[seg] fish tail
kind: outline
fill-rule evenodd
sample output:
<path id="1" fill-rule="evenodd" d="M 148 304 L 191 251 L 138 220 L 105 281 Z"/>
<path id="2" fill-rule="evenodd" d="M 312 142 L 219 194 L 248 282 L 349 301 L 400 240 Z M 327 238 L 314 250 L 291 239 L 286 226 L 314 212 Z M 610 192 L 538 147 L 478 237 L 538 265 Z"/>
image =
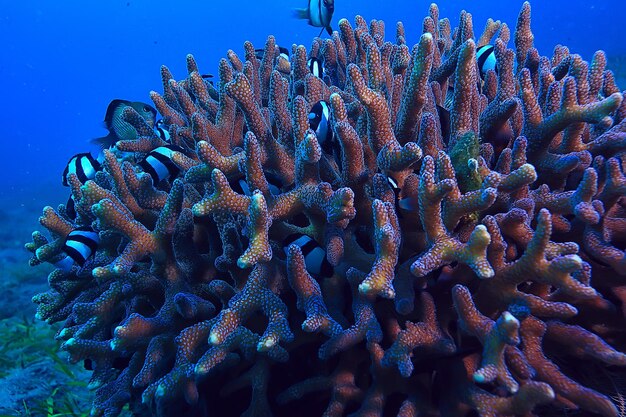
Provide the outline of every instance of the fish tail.
<path id="1" fill-rule="evenodd" d="M 417 198 L 406 197 L 408 198 L 406 198 L 401 199 L 398 203 L 399 207 L 405 210 L 410 211 L 416 211 L 419 207 L 418 201 Z"/>
<path id="2" fill-rule="evenodd" d="M 94 138 L 90 140 L 90 143 L 94 144 L 98 146 L 102 149 L 107 149 L 117 143 L 118 139 L 116 135 L 112 133 L 110 133 L 107 135 L 102 137 Z"/>
<path id="3" fill-rule="evenodd" d="M 304 9 L 300 8 L 298 9 L 293 9 L 293 17 L 297 18 L 298 19 L 305 19 L 305 20 L 309 18 L 308 13 L 308 9 Z"/>

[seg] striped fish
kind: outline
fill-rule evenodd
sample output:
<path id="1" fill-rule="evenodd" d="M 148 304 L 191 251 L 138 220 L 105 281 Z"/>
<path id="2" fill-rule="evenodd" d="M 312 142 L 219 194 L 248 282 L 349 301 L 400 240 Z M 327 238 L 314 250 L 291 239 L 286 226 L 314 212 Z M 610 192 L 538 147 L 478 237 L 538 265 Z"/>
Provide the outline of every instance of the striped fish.
<path id="1" fill-rule="evenodd" d="M 164 119 L 159 119 L 156 123 L 154 128 L 155 132 L 163 141 L 167 142 L 171 142 L 170 138 L 170 134 L 168 129 L 163 120 Z"/>
<path id="2" fill-rule="evenodd" d="M 334 10 L 334 0 L 309 0 L 306 9 L 298 9 L 294 10 L 294 15 L 296 18 L 308 20 L 309 25 L 322 28 L 319 35 L 320 37 L 325 28 L 329 35 L 332 35 L 331 21 Z"/>
<path id="3" fill-rule="evenodd" d="M 318 58 L 312 57 L 307 61 L 307 66 L 311 73 L 312 74 L 317 77 L 321 79 L 323 78 L 324 74 L 322 62 Z"/>
<path id="4" fill-rule="evenodd" d="M 65 271 L 69 271 L 74 264 L 76 264 L 82 267 L 88 258 L 92 256 L 96 251 L 100 242 L 98 232 L 94 231 L 90 226 L 84 226 L 72 230 L 67 236 L 63 245 L 63 250 L 66 255 L 63 259 L 54 264 L 56 267 Z"/>
<path id="5" fill-rule="evenodd" d="M 495 54 L 495 49 L 493 45 L 488 44 L 482 46 L 476 50 L 476 54 L 477 64 L 479 69 L 480 77 L 484 80 L 489 70 L 493 70 L 497 73 L 498 71 L 497 62 Z"/>
<path id="6" fill-rule="evenodd" d="M 340 168 L 342 165 L 342 150 L 339 140 L 334 136 L 334 132 L 330 124 L 330 110 L 327 102 L 323 101 L 318 101 L 312 108 L 308 116 L 310 128 L 315 131 L 318 142 L 325 153 L 332 156 Z"/>
<path id="7" fill-rule="evenodd" d="M 180 146 L 174 145 L 167 145 L 153 150 L 138 164 L 143 170 L 151 176 L 155 185 L 169 177 L 176 177 L 180 171 L 177 165 L 172 160 L 172 155 L 174 151 L 179 152 L 184 152 Z"/>
<path id="8" fill-rule="evenodd" d="M 401 217 L 399 202 L 399 195 L 401 190 L 398 184 L 395 180 L 395 179 L 390 176 L 386 176 L 386 179 L 389 186 L 392 190 L 394 194 L 394 203 L 396 211 L 396 215 L 397 214 L 400 219 Z"/>
<path id="9" fill-rule="evenodd" d="M 394 198 L 396 211 L 398 218 L 403 218 L 402 211 L 400 210 L 412 211 L 417 210 L 418 206 L 417 200 L 407 197 L 400 200 L 400 193 L 401 189 L 395 179 L 390 176 L 386 176 L 387 182 L 394 194 Z"/>
<path id="10" fill-rule="evenodd" d="M 101 164 L 89 153 L 81 153 L 75 155 L 70 159 L 65 168 L 62 175 L 62 184 L 65 186 L 69 186 L 68 179 L 68 175 L 73 173 L 77 176 L 81 183 L 84 183 L 88 180 L 95 178 L 96 173 L 102 169 Z"/>
<path id="11" fill-rule="evenodd" d="M 311 274 L 317 277 L 328 277 L 332 276 L 334 272 L 334 268 L 328 261 L 326 257 L 326 252 L 323 248 L 319 246 L 317 242 L 310 237 L 300 233 L 295 233 L 286 237 L 282 243 L 286 255 L 288 248 L 291 244 L 297 245 L 301 250 L 304 257 L 306 269 Z"/>
<path id="12" fill-rule="evenodd" d="M 477 64 L 480 77 L 483 81 L 489 70 L 493 70 L 497 73 L 498 71 L 497 62 L 495 54 L 495 49 L 493 45 L 487 44 L 477 49 L 476 54 Z M 443 108 L 449 110 L 452 108 L 454 97 L 454 86 L 452 80 L 448 80 L 448 88 L 444 102 Z M 477 87 L 480 91 L 482 87 L 482 81 L 478 79 Z"/>
<path id="13" fill-rule="evenodd" d="M 245 178 L 241 178 L 229 181 L 230 186 L 236 193 L 245 195 L 247 196 L 251 196 L 254 190 L 251 190 Z M 268 183 L 268 189 L 272 195 L 279 195 L 281 192 L 281 188 L 279 179 L 265 172 L 266 179 Z"/>
<path id="14" fill-rule="evenodd" d="M 328 104 L 324 101 L 318 101 L 312 108 L 308 116 L 310 128 L 315 132 L 319 143 L 327 153 L 332 153 L 327 150 L 333 140 L 333 131 L 330 125 L 330 112 Z"/>

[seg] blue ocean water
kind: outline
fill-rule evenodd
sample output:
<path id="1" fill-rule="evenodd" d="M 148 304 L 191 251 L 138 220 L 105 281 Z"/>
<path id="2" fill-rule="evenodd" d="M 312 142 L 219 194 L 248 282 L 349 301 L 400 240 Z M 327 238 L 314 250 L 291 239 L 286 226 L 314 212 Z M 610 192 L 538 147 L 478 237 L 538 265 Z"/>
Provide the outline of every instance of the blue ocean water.
<path id="1" fill-rule="evenodd" d="M 2 110 L 0 114 L 0 139 L 3 146 L 3 160 L 0 164 L 0 199 L 16 201 L 37 198 L 41 189 L 57 189 L 64 195 L 59 177 L 67 161 L 73 154 L 89 150 L 89 139 L 107 134 L 101 124 L 110 99 L 119 98 L 149 102 L 149 90 L 161 91 L 159 68 L 164 63 L 179 80 L 185 77 L 185 55 L 192 52 L 204 73 L 215 73 L 219 59 L 231 48 L 241 55 L 243 42 L 250 39 L 256 47 L 262 47 L 268 34 L 275 35 L 280 45 L 303 44 L 308 47 L 320 30 L 293 18 L 291 9 L 306 6 L 306 0 L 241 1 L 137 0 L 80 1 L 72 0 L 5 1 L 0 2 L 0 38 L 3 44 L 0 59 L 0 79 L 2 83 Z M 556 1 L 536 0 L 531 3 L 535 45 L 541 54 L 551 54 L 554 44 L 565 44 L 588 60 L 596 49 L 604 49 L 609 56 L 626 55 L 626 34 L 624 30 L 626 2 L 618 0 L 602 1 Z M 421 20 L 427 15 L 430 2 L 410 0 L 335 0 L 334 26 L 343 16 L 352 21 L 356 14 L 386 21 L 387 39 L 393 39 L 396 20 L 404 21 L 409 44 L 415 43 L 421 32 Z M 476 36 L 480 34 L 488 17 L 507 22 L 513 29 L 522 1 L 443 1 L 438 3 L 442 17 L 450 18 L 454 27 L 458 22 L 459 12 L 464 9 L 472 13 Z M 40 201 L 43 205 L 62 201 Z"/>

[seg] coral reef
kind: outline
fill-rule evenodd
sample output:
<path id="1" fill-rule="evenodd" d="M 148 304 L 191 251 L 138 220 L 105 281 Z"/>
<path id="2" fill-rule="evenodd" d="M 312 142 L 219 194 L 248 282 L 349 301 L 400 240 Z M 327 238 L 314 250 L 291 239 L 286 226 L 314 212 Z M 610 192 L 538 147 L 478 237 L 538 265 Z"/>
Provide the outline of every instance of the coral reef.
<path id="1" fill-rule="evenodd" d="M 529 3 L 523 4 L 513 35 L 506 24 L 489 19 L 482 34 L 475 39 L 471 13 L 462 12 L 456 30 L 431 4 L 418 45 L 408 47 L 401 23 L 397 24 L 395 42 L 385 41 L 383 21 L 342 20 L 330 39 L 315 38 L 310 49 L 294 45 L 288 62 L 270 35 L 259 60 L 252 44 L 247 42 L 243 59 L 230 49 L 219 65 L 219 81 L 214 86 L 203 79 L 192 56 L 187 57 L 188 77 L 177 82 L 167 68 L 162 67 L 163 91 L 150 94 L 169 131 L 169 144 L 131 108 L 124 109 L 124 119 L 137 129 L 138 137 L 104 151 L 102 170 L 84 184 L 72 173 L 67 177 L 76 211 L 46 207 L 40 221 L 51 236 L 36 231 L 27 247 L 34 254 L 31 263 L 67 261 L 67 236 L 77 229 L 97 231 L 97 250 L 85 252 L 87 260 L 49 274 L 50 291 L 34 297 L 40 319 L 64 324 L 57 336 L 71 361 L 93 369 L 89 387 L 96 391 L 91 415 L 117 416 L 127 404 L 135 415 L 462 416 L 473 410 L 483 417 L 530 415 L 575 408 L 606 417 L 624 415 L 611 384 L 592 387 L 574 374 L 584 368 L 601 367 L 609 373 L 623 372 L 626 365 L 626 177 L 626 105 L 601 50 L 588 62 L 559 45 L 551 57 L 541 56 L 533 46 Z M 491 43 L 497 65 L 484 73 L 477 66 L 476 49 Z M 155 176 L 142 171 L 148 154 L 174 162 Z M 306 62 L 313 57 L 323 63 L 321 78 L 312 74 Z M 330 113 L 308 115 L 321 100 Z M 330 133 L 309 124 L 312 117 L 329 125 Z"/>

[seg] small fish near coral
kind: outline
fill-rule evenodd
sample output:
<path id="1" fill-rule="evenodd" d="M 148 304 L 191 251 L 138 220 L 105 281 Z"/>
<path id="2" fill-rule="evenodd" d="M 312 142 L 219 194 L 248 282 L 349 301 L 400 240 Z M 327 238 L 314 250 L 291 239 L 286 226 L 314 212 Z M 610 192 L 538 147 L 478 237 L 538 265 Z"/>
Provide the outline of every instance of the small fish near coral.
<path id="1" fill-rule="evenodd" d="M 498 72 L 497 65 L 497 60 L 495 54 L 495 46 L 488 44 L 481 47 L 477 48 L 476 53 L 477 63 L 479 71 L 480 77 L 484 80 L 488 71 L 491 70 Z"/>
<path id="2" fill-rule="evenodd" d="M 56 267 L 68 273 L 74 264 L 82 267 L 85 263 L 97 250 L 99 242 L 99 235 L 89 226 L 82 226 L 74 229 L 70 232 L 65 239 L 62 250 L 66 256 L 62 256 L 60 260 L 53 263 Z"/>
<path id="3" fill-rule="evenodd" d="M 324 150 L 328 153 L 332 154 L 332 144 L 334 141 L 334 133 L 330 124 L 330 109 L 328 103 L 324 101 L 320 101 L 314 104 L 308 116 L 310 128 L 315 132 L 318 141 L 323 150 Z"/>
<path id="4" fill-rule="evenodd" d="M 306 271 L 316 277 L 320 277 L 327 278 L 333 276 L 333 266 L 328 262 L 325 250 L 313 239 L 311 237 L 301 233 L 295 233 L 288 236 L 283 240 L 282 245 L 286 254 L 288 254 L 288 249 L 290 245 L 296 245 L 300 250 L 304 259 Z"/>
<path id="5" fill-rule="evenodd" d="M 109 132 L 106 136 L 92 139 L 92 143 L 97 144 L 104 149 L 111 147 L 121 140 L 133 140 L 137 138 L 137 133 L 134 127 L 123 119 L 123 112 L 126 107 L 131 107 L 145 119 L 151 127 L 154 127 L 156 120 L 157 112 L 155 108 L 149 104 L 141 102 L 118 99 L 114 99 L 109 104 L 107 108 L 104 120 L 104 126 Z"/>
<path id="6" fill-rule="evenodd" d="M 163 140 L 165 142 L 170 142 L 170 134 L 168 129 L 163 120 L 164 119 L 158 119 L 155 125 L 155 132 L 159 138 Z"/>
<path id="7" fill-rule="evenodd" d="M 530 3 L 523 3 L 515 27 L 489 20 L 479 37 L 471 14 L 462 11 L 457 29 L 430 4 L 415 47 L 408 46 L 403 25 L 397 24 L 395 39 L 386 42 L 383 22 L 341 19 L 333 40 L 314 38 L 310 47 L 296 46 L 285 59 L 274 36 L 268 36 L 260 60 L 251 42 L 245 42 L 245 59 L 232 50 L 219 62 L 219 89 L 211 89 L 192 56 L 186 58 L 188 73 L 178 82 L 168 68 L 161 67 L 162 88 L 150 96 L 164 121 L 156 126 L 127 109 L 122 112 L 137 136 L 104 150 L 98 164 L 85 153 L 72 158 L 64 175 L 76 211 L 46 206 L 39 220 L 46 232 L 35 232 L 26 247 L 33 255 L 30 263 L 56 265 L 48 278 L 51 289 L 34 297 L 38 318 L 62 326 L 57 337 L 72 363 L 81 363 L 91 372 L 92 416 L 116 417 L 129 408 L 136 416 L 329 416 L 435 416 L 524 417 L 536 415 L 622 416 L 626 365 L 626 102 L 602 50 L 586 59 L 559 45 L 548 58 L 534 47 Z M 311 66 L 312 58 L 323 57 L 323 66 Z"/>
<path id="8" fill-rule="evenodd" d="M 320 32 L 320 37 L 325 28 L 329 35 L 332 35 L 332 31 L 331 22 L 334 11 L 334 0 L 309 0 L 308 3 L 307 8 L 299 9 L 294 9 L 294 16 L 299 19 L 308 20 L 310 26 L 323 28 Z"/>
<path id="9" fill-rule="evenodd" d="M 167 178 L 176 177 L 180 171 L 179 167 L 172 161 L 173 152 L 185 153 L 182 147 L 175 145 L 167 145 L 155 149 L 148 153 L 145 158 L 138 163 L 138 166 L 142 168 L 144 172 L 148 173 L 152 179 L 154 184 L 156 185 Z"/>
<path id="10" fill-rule="evenodd" d="M 75 175 L 80 183 L 84 183 L 95 178 L 97 172 L 102 170 L 101 163 L 91 155 L 91 152 L 75 154 L 68 162 L 62 174 L 62 184 L 68 188 L 70 185 L 70 175 Z M 71 195 L 70 195 L 65 206 L 66 214 L 72 219 L 76 219 L 76 214 L 74 201 Z"/>
<path id="11" fill-rule="evenodd" d="M 310 72 L 315 76 L 321 79 L 324 79 L 323 65 L 321 60 L 315 57 L 311 57 L 307 62 L 307 68 L 308 66 Z"/>
<path id="12" fill-rule="evenodd" d="M 62 174 L 62 184 L 65 186 L 69 186 L 68 179 L 69 174 L 73 174 L 77 176 L 78 180 L 82 183 L 84 183 L 88 180 L 95 178 L 96 173 L 102 169 L 100 162 L 93 157 L 90 153 L 80 153 L 73 156 L 68 162 Z"/>
<path id="13" fill-rule="evenodd" d="M 479 90 L 481 90 L 483 86 L 485 78 L 490 70 L 494 71 L 497 75 L 498 70 L 497 61 L 495 54 L 495 49 L 493 45 L 488 44 L 477 48 L 476 53 L 477 64 L 480 77 L 480 80 L 478 80 Z M 453 83 L 449 83 L 446 99 L 443 108 L 448 109 L 452 103 L 454 91 L 454 87 Z"/>

